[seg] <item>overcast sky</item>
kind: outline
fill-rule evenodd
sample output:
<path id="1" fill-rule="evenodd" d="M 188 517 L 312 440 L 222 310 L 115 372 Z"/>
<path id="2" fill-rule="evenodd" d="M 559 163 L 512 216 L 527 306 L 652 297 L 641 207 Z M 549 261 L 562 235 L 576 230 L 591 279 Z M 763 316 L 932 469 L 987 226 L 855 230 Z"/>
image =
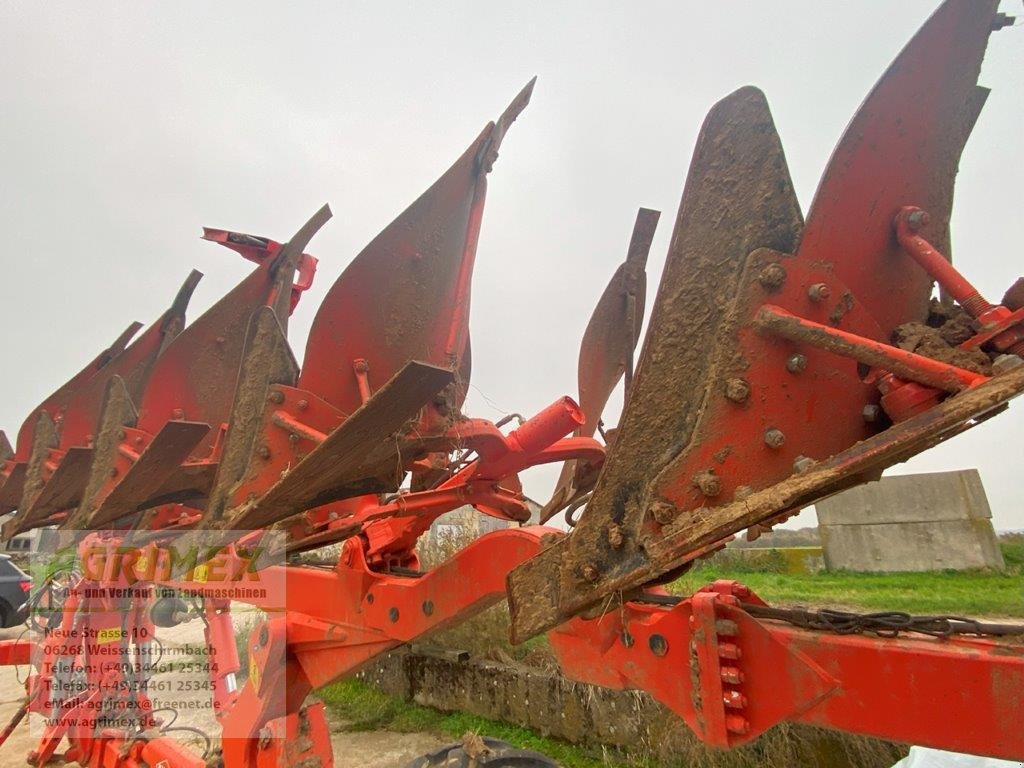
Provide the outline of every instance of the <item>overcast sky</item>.
<path id="1" fill-rule="evenodd" d="M 531 76 L 539 77 L 532 104 L 510 131 L 492 177 L 475 273 L 472 319 L 474 371 L 468 412 L 491 419 L 510 411 L 532 414 L 562 394 L 575 394 L 576 350 L 590 311 L 624 251 L 638 205 L 665 212 L 648 264 L 653 297 L 697 131 L 709 106 L 736 87 L 754 83 L 767 93 L 805 212 L 833 146 L 873 82 L 936 5 L 936 1 L 864 2 L 479 3 L 49 2 L 0 0 L 0 224 L 4 238 L 0 302 L 6 321 L 0 384 L 0 426 L 13 436 L 27 412 L 135 319 L 148 323 L 163 310 L 192 266 L 205 272 L 189 316 L 197 315 L 246 273 L 247 262 L 197 238 L 203 224 L 285 239 L 325 201 L 336 214 L 308 249 L 320 258 L 318 282 L 298 307 L 289 334 L 299 355 L 318 303 L 339 272 L 372 237 L 434 181 Z M 956 261 L 993 300 L 1022 272 L 1020 241 L 1024 100 L 1024 27 L 994 34 L 980 82 L 994 89 L 962 160 L 953 225 Z M 891 471 L 901 473 L 979 467 L 999 529 L 1024 528 L 1020 403 L 1008 413 Z M 557 468 L 530 472 L 526 491 L 542 501 L 550 492 Z"/>

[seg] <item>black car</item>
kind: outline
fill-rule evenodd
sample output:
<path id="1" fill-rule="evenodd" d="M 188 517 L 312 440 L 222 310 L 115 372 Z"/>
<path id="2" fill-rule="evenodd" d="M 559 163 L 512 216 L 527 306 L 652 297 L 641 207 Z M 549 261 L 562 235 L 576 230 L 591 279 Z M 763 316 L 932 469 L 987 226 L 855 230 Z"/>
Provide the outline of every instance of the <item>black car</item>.
<path id="1" fill-rule="evenodd" d="M 31 578 L 13 563 L 9 555 L 0 554 L 0 627 L 7 628 L 16 626 L 25 620 L 27 613 L 26 603 L 29 597 L 32 583 Z"/>

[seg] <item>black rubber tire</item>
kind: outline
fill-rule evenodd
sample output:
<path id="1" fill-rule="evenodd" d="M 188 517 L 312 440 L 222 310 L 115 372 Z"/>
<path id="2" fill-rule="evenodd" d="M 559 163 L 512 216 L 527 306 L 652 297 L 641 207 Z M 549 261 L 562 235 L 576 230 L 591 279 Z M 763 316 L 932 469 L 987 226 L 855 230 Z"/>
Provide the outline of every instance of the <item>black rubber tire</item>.
<path id="1" fill-rule="evenodd" d="M 487 737 L 482 737 L 491 754 L 476 761 L 474 765 L 480 768 L 560 768 L 555 761 L 535 751 L 517 749 L 502 741 Z M 466 755 L 462 742 L 456 742 L 419 757 L 408 764 L 407 768 L 470 768 L 470 758 Z"/>

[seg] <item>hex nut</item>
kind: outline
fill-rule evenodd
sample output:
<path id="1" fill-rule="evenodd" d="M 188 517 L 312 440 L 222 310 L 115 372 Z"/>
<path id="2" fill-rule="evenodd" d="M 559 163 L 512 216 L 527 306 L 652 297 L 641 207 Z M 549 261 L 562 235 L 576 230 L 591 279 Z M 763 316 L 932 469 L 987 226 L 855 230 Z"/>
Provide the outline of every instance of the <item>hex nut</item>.
<path id="1" fill-rule="evenodd" d="M 750 385 L 746 380 L 737 377 L 728 379 L 725 384 L 725 394 L 726 398 L 735 403 L 741 403 L 746 401 L 750 395 Z"/>
<path id="2" fill-rule="evenodd" d="M 793 464 L 794 470 L 797 474 L 802 474 L 812 468 L 817 463 L 812 459 L 803 455 L 796 457 Z"/>
<path id="3" fill-rule="evenodd" d="M 691 479 L 694 486 L 698 488 L 704 496 L 711 497 L 717 496 L 721 491 L 721 481 L 712 468 L 695 474 Z"/>
<path id="4" fill-rule="evenodd" d="M 786 368 L 791 373 L 799 373 L 806 369 L 807 365 L 807 360 L 805 355 L 801 353 L 795 353 L 786 359 Z"/>
<path id="5" fill-rule="evenodd" d="M 828 285 L 824 283 L 814 283 L 808 289 L 808 296 L 811 301 L 818 302 L 825 300 L 830 296 L 830 290 Z"/>
<path id="6" fill-rule="evenodd" d="M 665 502 L 656 502 L 651 505 L 650 511 L 656 522 L 662 525 L 666 525 L 672 522 L 677 517 L 677 511 L 676 507 Z"/>
<path id="7" fill-rule="evenodd" d="M 772 427 L 764 431 L 764 442 L 769 448 L 776 449 L 780 448 L 785 442 L 785 436 L 783 432 L 776 428 Z"/>
<path id="8" fill-rule="evenodd" d="M 757 280 L 767 291 L 772 292 L 777 291 L 784 284 L 786 277 L 786 270 L 781 264 L 775 263 L 771 263 L 762 268 L 758 275 Z"/>
<path id="9" fill-rule="evenodd" d="M 863 420 L 868 423 L 875 423 L 881 418 L 881 409 L 879 405 L 873 404 L 869 404 L 864 406 L 862 413 Z"/>

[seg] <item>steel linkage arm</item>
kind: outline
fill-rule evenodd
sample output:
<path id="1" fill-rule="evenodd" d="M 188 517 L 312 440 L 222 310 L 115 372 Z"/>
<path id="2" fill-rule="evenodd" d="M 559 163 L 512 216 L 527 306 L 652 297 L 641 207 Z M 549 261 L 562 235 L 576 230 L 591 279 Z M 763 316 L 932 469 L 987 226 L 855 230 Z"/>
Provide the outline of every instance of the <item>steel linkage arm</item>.
<path id="1" fill-rule="evenodd" d="M 736 582 L 716 582 L 682 601 L 651 596 L 661 604 L 632 602 L 597 619 L 575 619 L 548 634 L 566 676 L 612 688 L 644 690 L 676 712 L 705 743 L 724 748 L 746 743 L 781 721 L 799 722 L 908 743 L 1010 759 L 1024 757 L 1024 730 L 1020 726 L 1020 712 L 1024 702 L 1024 647 L 1005 645 L 982 639 L 938 638 L 918 633 L 889 637 L 812 631 L 776 621 L 761 621 L 750 614 L 765 603 Z"/>
<path id="2" fill-rule="evenodd" d="M 225 768 L 268 768 L 296 764 L 297 758 L 318 757 L 324 766 L 331 752 L 322 707 L 304 707 L 304 700 L 311 691 L 354 671 L 387 651 L 467 618 L 504 598 L 507 570 L 537 554 L 548 537 L 558 534 L 553 528 L 533 527 L 502 530 L 483 536 L 428 573 L 383 573 L 370 570 L 360 538 L 349 539 L 335 568 L 287 567 L 287 613 L 254 629 L 249 640 L 249 678 L 223 721 L 222 748 Z M 301 755 L 289 752 L 297 747 L 286 735 L 299 731 L 308 734 Z"/>

